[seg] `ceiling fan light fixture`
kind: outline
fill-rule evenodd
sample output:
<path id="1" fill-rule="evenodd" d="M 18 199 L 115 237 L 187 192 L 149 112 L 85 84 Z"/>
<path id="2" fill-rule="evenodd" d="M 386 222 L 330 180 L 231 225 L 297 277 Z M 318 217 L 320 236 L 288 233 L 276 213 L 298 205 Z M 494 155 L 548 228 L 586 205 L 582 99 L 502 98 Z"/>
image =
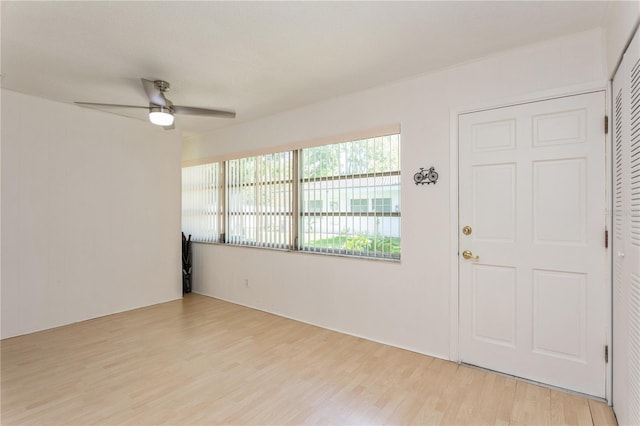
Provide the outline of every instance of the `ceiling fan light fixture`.
<path id="1" fill-rule="evenodd" d="M 174 114 L 181 114 L 194 115 L 208 117 L 235 118 L 237 114 L 233 111 L 219 110 L 199 107 L 174 105 L 164 94 L 169 89 L 169 83 L 162 80 L 157 80 L 153 81 L 142 78 L 142 84 L 149 100 L 148 106 L 116 104 L 85 102 L 74 102 L 79 105 L 101 109 L 104 107 L 113 108 L 143 109 L 149 112 L 149 119 L 151 123 L 165 128 L 165 130 L 171 130 L 175 128 L 174 123 Z"/>
<path id="2" fill-rule="evenodd" d="M 174 117 L 173 113 L 170 108 L 168 108 L 161 106 L 150 106 L 149 118 L 151 122 L 156 125 L 163 126 L 171 126 L 174 121 Z"/>

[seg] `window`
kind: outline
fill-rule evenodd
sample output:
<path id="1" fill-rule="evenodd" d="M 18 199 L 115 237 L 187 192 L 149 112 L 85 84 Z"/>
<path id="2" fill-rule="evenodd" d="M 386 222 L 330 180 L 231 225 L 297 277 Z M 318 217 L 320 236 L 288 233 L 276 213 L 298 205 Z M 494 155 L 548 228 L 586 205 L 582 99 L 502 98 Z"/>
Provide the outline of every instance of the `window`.
<path id="1" fill-rule="evenodd" d="M 393 211 L 391 209 L 392 198 L 375 198 L 373 199 L 372 200 L 372 207 L 373 211 L 380 213 L 389 212 Z"/>
<path id="2" fill-rule="evenodd" d="M 350 202 L 351 208 L 351 212 L 358 212 L 360 213 L 369 211 L 368 210 L 368 199 L 351 199 Z"/>
<path id="3" fill-rule="evenodd" d="M 237 159 L 183 168 L 182 221 L 184 234 L 192 234 L 193 241 L 214 242 L 321 253 L 392 259 L 400 259 L 400 177 L 400 134 L 391 135 Z"/>
<path id="4" fill-rule="evenodd" d="M 300 155 L 300 197 L 304 200 L 325 200 L 332 208 L 328 211 L 318 211 L 302 201 L 300 214 L 299 249 L 303 251 L 343 254 L 372 257 L 400 258 L 400 145 L 399 134 L 387 136 L 303 149 Z M 392 204 L 398 207 L 392 211 Z"/>
<path id="5" fill-rule="evenodd" d="M 322 212 L 323 206 L 323 200 L 308 200 L 308 211 L 313 212 Z"/>
<path id="6" fill-rule="evenodd" d="M 227 162 L 226 188 L 227 198 L 227 218 L 226 241 L 232 244 L 249 245 L 276 248 L 287 248 L 291 247 L 292 213 L 293 153 L 289 151 L 280 153 L 238 159 Z"/>
<path id="7" fill-rule="evenodd" d="M 221 231 L 221 204 L 222 182 L 220 174 L 220 162 L 182 168 L 182 230 L 187 235 L 192 235 L 192 240 L 203 242 L 219 242 Z"/>

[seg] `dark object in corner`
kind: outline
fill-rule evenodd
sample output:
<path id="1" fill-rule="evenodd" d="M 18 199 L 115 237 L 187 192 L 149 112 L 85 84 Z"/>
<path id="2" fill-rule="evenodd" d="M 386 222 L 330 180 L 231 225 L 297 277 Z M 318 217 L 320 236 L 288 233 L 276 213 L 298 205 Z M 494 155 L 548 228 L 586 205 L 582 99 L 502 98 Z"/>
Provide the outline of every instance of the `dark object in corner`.
<path id="1" fill-rule="evenodd" d="M 184 233 L 182 233 L 182 264 L 183 286 L 183 294 L 190 293 L 191 291 L 191 260 L 192 256 L 191 243 L 191 233 L 187 239 Z"/>

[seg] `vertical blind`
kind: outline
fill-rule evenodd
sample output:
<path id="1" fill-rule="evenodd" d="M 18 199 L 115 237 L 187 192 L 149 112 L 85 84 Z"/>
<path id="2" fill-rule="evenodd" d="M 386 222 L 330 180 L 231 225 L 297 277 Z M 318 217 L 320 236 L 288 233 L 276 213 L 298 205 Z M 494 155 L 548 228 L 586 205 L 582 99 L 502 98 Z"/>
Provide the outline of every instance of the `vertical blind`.
<path id="1" fill-rule="evenodd" d="M 193 241 L 208 242 L 220 242 L 222 210 L 221 198 L 222 188 L 220 163 L 212 163 L 182 168 L 182 228 L 184 233 L 192 236 Z"/>
<path id="2" fill-rule="evenodd" d="M 300 251 L 330 253 L 372 257 L 400 258 L 400 141 L 399 134 L 303 149 L 300 162 Z"/>
<path id="3" fill-rule="evenodd" d="M 293 166 L 293 151 L 284 152 L 232 160 L 227 162 L 227 243 L 275 248 L 291 248 L 291 243 L 293 206 L 292 202 Z"/>

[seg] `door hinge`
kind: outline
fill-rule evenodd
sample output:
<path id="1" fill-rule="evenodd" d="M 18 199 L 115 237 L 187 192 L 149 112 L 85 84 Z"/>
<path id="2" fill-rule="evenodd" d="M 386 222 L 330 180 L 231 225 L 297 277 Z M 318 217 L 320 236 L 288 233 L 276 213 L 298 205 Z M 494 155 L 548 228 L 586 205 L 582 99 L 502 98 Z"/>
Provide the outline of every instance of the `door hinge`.
<path id="1" fill-rule="evenodd" d="M 605 248 L 608 248 L 609 242 L 609 233 L 607 229 L 605 229 L 605 233 L 604 244 Z"/>
<path id="2" fill-rule="evenodd" d="M 606 116 L 604 118 L 604 133 L 607 134 L 609 133 L 609 118 L 610 117 Z"/>
<path id="3" fill-rule="evenodd" d="M 608 345 L 605 345 L 605 349 L 604 353 L 605 357 L 605 362 L 608 363 L 609 359 L 609 349 Z"/>

